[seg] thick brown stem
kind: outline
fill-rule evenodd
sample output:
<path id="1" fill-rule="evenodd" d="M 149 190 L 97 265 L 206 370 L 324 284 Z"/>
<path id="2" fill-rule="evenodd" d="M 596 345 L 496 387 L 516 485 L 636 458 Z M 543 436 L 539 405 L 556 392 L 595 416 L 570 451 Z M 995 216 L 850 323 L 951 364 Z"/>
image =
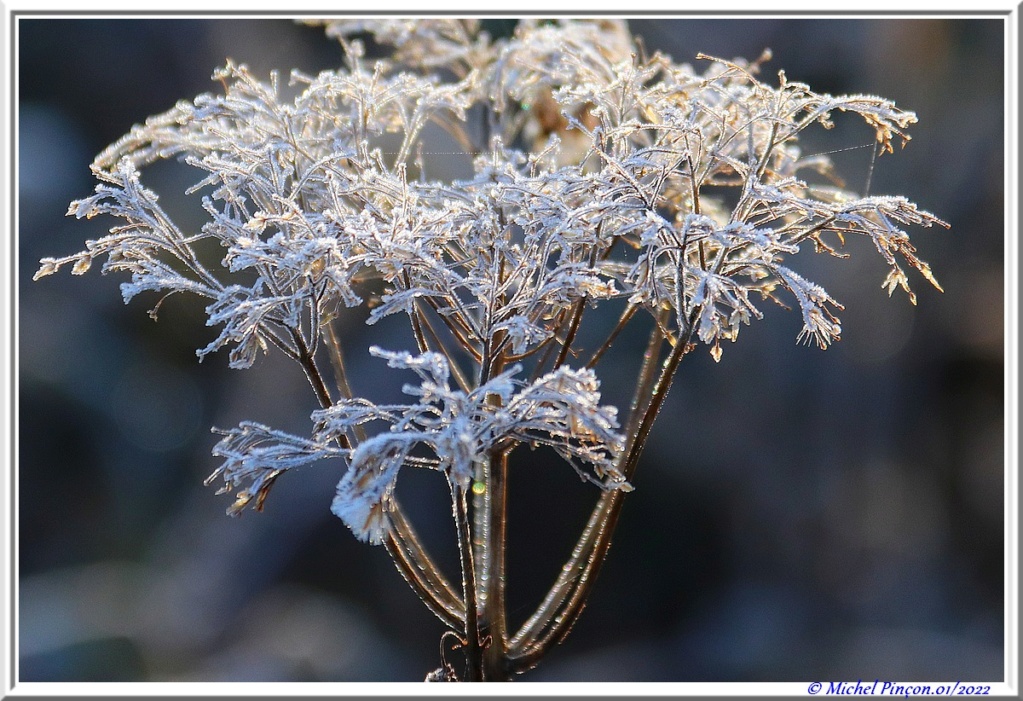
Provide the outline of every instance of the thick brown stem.
<path id="1" fill-rule="evenodd" d="M 483 651 L 484 681 L 509 681 L 506 661 L 508 638 L 506 615 L 506 571 L 507 509 L 507 486 L 508 456 L 505 451 L 491 456 L 488 482 L 485 486 L 489 493 L 488 525 L 487 529 L 488 539 L 487 547 L 486 588 L 481 624 L 486 645 Z"/>
<path id="2" fill-rule="evenodd" d="M 462 575 L 463 594 L 465 605 L 464 631 L 465 635 L 465 653 L 467 664 L 466 681 L 483 681 L 481 645 L 478 616 L 476 574 L 474 563 L 472 537 L 467 510 L 466 494 L 460 487 L 452 482 L 450 486 L 451 490 L 454 516 L 457 531 Z"/>

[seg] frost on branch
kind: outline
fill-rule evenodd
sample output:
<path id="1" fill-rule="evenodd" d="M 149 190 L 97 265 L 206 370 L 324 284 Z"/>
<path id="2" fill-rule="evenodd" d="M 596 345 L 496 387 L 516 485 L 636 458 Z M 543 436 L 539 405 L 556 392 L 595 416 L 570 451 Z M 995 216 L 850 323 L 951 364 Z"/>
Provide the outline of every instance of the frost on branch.
<path id="1" fill-rule="evenodd" d="M 811 242 L 815 250 L 835 253 L 848 234 L 869 236 L 890 267 L 886 289 L 903 288 L 913 299 L 903 261 L 937 285 L 901 226 L 945 224 L 903 198 L 827 193 L 800 178 L 831 171 L 826 157 L 802 158 L 797 142 L 802 131 L 817 123 L 829 128 L 833 112 L 857 113 L 887 152 L 917 118 L 879 96 L 824 96 L 780 73 L 776 88 L 757 78 L 761 65 L 712 59 L 703 73 L 658 54 L 640 61 L 621 21 L 523 22 L 511 39 L 492 41 L 473 21 L 445 20 L 336 20 L 321 23 L 348 48 L 347 68 L 292 79 L 302 89 L 293 100 L 282 100 L 276 75 L 262 83 L 243 66 L 230 64 L 215 74 L 225 92 L 200 96 L 138 126 L 96 158 L 97 194 L 71 206 L 77 217 L 111 214 L 127 221 L 77 255 L 41 260 L 40 277 L 69 264 L 80 274 L 105 254 L 104 271 L 130 271 L 125 300 L 145 291 L 191 291 L 209 299 L 209 322 L 224 329 L 199 355 L 232 345 L 231 366 L 247 368 L 269 343 L 299 357 L 296 332 L 311 346 L 321 321 L 365 302 L 364 287 L 377 279 L 386 285 L 369 323 L 393 314 L 414 315 L 420 303 L 434 307 L 467 344 L 478 346 L 500 339 L 519 357 L 553 341 L 555 324 L 576 304 L 623 297 L 656 315 L 665 305 L 673 311 L 678 336 L 692 332 L 719 357 L 723 340 L 735 340 L 741 325 L 761 316 L 755 301 L 788 290 L 803 311 L 803 336 L 824 347 L 838 335 L 837 303 L 817 286 L 811 295 L 786 261 Z M 200 232 L 180 232 L 139 181 L 138 168 L 158 159 L 178 156 L 203 174 L 191 191 L 201 194 L 209 220 Z M 429 180 L 429 160 L 422 160 L 418 180 L 406 176 L 430 124 L 442 125 L 468 151 L 479 150 L 474 176 L 450 183 Z M 370 65 L 350 37 L 368 33 L 396 50 L 395 58 L 420 72 L 416 74 L 383 60 Z M 493 139 L 474 145 L 468 111 L 483 105 L 491 112 Z M 192 249 L 200 239 L 215 239 L 225 250 L 221 268 L 202 265 Z M 735 192 L 730 207 L 707 189 Z M 443 76 L 431 57 L 461 70 Z"/>
<path id="2" fill-rule="evenodd" d="M 228 515 L 237 515 L 255 498 L 255 509 L 261 510 L 265 499 L 273 483 L 284 471 L 339 454 L 337 450 L 324 444 L 304 439 L 252 422 L 243 422 L 238 428 L 217 432 L 224 436 L 213 449 L 213 456 L 226 458 L 224 463 L 206 479 L 205 484 L 209 485 L 218 477 L 223 477 L 225 483 L 216 493 L 221 494 L 241 488 L 236 494 L 236 500 L 227 510 Z"/>
<path id="3" fill-rule="evenodd" d="M 167 295 L 177 292 L 190 292 L 206 298 L 215 296 L 220 288 L 219 283 L 202 265 L 181 232 L 158 205 L 156 194 L 141 185 L 137 169 L 129 159 L 123 159 L 109 172 L 94 167 L 93 171 L 101 181 L 92 196 L 71 203 L 67 213 L 81 219 L 109 214 L 125 222 L 111 229 L 109 235 L 97 240 L 87 241 L 85 251 L 62 258 L 44 258 L 33 280 L 55 272 L 65 265 L 72 265 L 72 274 L 81 275 L 88 271 L 95 259 L 106 256 L 102 272 L 130 272 L 131 282 L 122 283 L 121 288 L 125 304 L 143 291 L 160 291 Z"/>
<path id="4" fill-rule="evenodd" d="M 451 388 L 448 360 L 439 353 L 410 354 L 389 352 L 373 347 L 371 353 L 387 360 L 388 367 L 412 371 L 420 377 L 419 385 L 405 385 L 403 392 L 417 400 L 413 404 L 377 405 L 363 398 L 343 400 L 310 416 L 316 428 L 313 439 L 305 439 L 250 422 L 225 432 L 213 452 L 226 460 L 207 480 L 207 485 L 220 475 L 225 479 L 221 494 L 244 486 L 228 512 L 234 516 L 254 499 L 259 510 L 273 481 L 286 470 L 328 458 L 346 457 L 350 467 L 338 485 L 332 509 L 359 538 L 379 545 L 390 528 L 387 516 L 399 469 L 407 465 L 442 471 L 453 484 L 465 490 L 473 479 L 476 463 L 487 458 L 495 450 L 510 450 L 518 445 L 551 447 L 576 470 L 580 477 L 605 489 L 631 489 L 614 463 L 623 447 L 614 407 L 600 405 L 599 383 L 592 371 L 563 367 L 532 382 L 516 379 L 519 366 L 499 375 L 469 393 Z M 387 428 L 347 449 L 362 428 L 374 422 Z"/>
<path id="5" fill-rule="evenodd" d="M 372 348 L 371 353 L 387 360 L 389 367 L 414 371 L 420 378 L 420 385 L 406 385 L 402 391 L 418 400 L 413 404 L 375 405 L 363 399 L 346 400 L 311 416 L 319 427 L 315 440 L 324 442 L 354 435 L 354 427 L 380 421 L 389 427 L 369 438 L 349 453 L 350 468 L 339 484 L 332 509 L 360 539 L 380 544 L 388 530 L 387 514 L 399 469 L 406 463 L 442 471 L 452 483 L 464 489 L 472 482 L 476 463 L 487 458 L 495 450 L 509 450 L 520 443 L 532 447 L 549 446 L 574 467 L 581 477 L 606 489 L 629 487 L 614 464 L 624 441 L 617 431 L 616 409 L 600 405 L 599 383 L 592 371 L 561 368 L 532 382 L 515 379 L 521 368 L 516 367 L 497 376 L 468 393 L 451 388 L 448 360 L 436 352 L 415 356 Z"/>
<path id="6" fill-rule="evenodd" d="M 906 229 L 948 225 L 901 196 L 862 196 L 842 189 L 827 155 L 802 153 L 800 139 L 807 128 L 830 128 L 839 112 L 853 115 L 865 125 L 865 140 L 885 155 L 906 144 L 915 115 L 878 96 L 820 94 L 780 72 L 771 80 L 761 78 L 769 54 L 752 63 L 698 56 L 695 65 L 638 50 L 622 20 L 522 20 L 511 37 L 494 39 L 476 21 L 456 19 L 316 20 L 345 50 L 341 67 L 312 76 L 294 72 L 287 90 L 275 72 L 263 79 L 231 61 L 213 74 L 218 88 L 149 118 L 98 155 L 92 167 L 99 183 L 93 195 L 72 203 L 68 213 L 79 218 L 112 217 L 112 229 L 74 255 L 41 259 L 36 279 L 66 267 L 80 275 L 102 260 L 102 271 L 131 275 L 121 287 L 125 303 L 139 295 L 189 292 L 203 298 L 212 338 L 198 356 L 229 348 L 229 366 L 248 369 L 263 352 L 279 351 L 299 363 L 321 402 L 311 441 L 249 423 L 227 433 L 217 448 L 228 489 L 242 488 L 235 510 L 262 498 L 283 469 L 334 456 L 350 461 L 332 507 L 360 537 L 378 543 L 387 535 L 396 474 L 405 465 L 435 469 L 463 489 L 484 457 L 522 444 L 552 448 L 586 479 L 610 488 L 627 486 L 620 462 L 624 448 L 613 407 L 599 405 L 598 360 L 636 315 L 648 315 L 672 349 L 704 344 L 716 360 L 769 300 L 799 310 L 797 339 L 824 348 L 841 337 L 840 302 L 801 271 L 800 257 L 813 252 L 841 257 L 848 236 L 867 237 L 888 267 L 885 290 L 903 289 L 914 303 L 909 268 L 941 290 Z M 375 352 L 393 368 L 419 375 L 408 404 L 382 405 L 354 394 L 344 377 L 335 321 L 384 325 L 406 320 L 410 352 Z M 187 194 L 206 222 L 187 232 L 172 221 L 142 180 L 146 165 L 177 157 L 196 174 Z M 621 317 L 603 346 L 577 332 L 606 309 Z M 389 59 L 368 60 L 360 38 L 394 50 Z"/>
<path id="7" fill-rule="evenodd" d="M 484 54 L 488 49 L 488 37 L 480 32 L 480 22 L 473 19 L 395 19 L 317 20 L 303 20 L 304 24 L 324 26 L 327 36 L 334 37 L 351 51 L 353 37 L 362 34 L 371 34 L 377 43 L 388 45 L 394 48 L 394 58 L 409 67 L 423 70 L 445 68 L 450 70 L 473 66 L 477 62 L 476 54 Z"/>

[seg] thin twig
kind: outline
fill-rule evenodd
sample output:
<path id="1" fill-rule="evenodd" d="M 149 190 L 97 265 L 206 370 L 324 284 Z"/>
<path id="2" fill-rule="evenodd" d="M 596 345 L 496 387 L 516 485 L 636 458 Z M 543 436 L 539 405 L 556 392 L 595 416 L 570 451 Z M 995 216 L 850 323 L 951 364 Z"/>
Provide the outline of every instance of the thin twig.
<path id="1" fill-rule="evenodd" d="M 420 317 L 420 319 L 433 342 L 447 358 L 451 372 L 462 391 L 467 393 L 471 392 L 471 387 L 461 368 L 454 357 L 450 354 L 427 316 L 423 313 Z"/>
<path id="2" fill-rule="evenodd" d="M 394 561 L 403 575 L 412 574 L 405 578 L 424 602 L 444 622 L 454 628 L 461 628 L 461 622 L 465 620 L 465 608 L 450 584 L 425 551 L 417 536 L 405 517 L 398 500 L 394 498 L 388 515 L 392 527 L 388 534 L 388 551 L 394 556 L 400 556 Z"/>
<path id="3" fill-rule="evenodd" d="M 621 332 L 639 309 L 638 305 L 630 303 L 625 310 L 614 328 L 608 337 L 595 352 L 585 366 L 587 368 L 593 368 L 605 353 L 611 346 Z"/>
<path id="4" fill-rule="evenodd" d="M 293 342 L 297 350 L 297 359 L 304 371 L 321 407 L 325 409 L 330 407 L 333 403 L 328 389 L 314 357 L 301 333 L 296 329 L 290 328 Z"/>
<path id="5" fill-rule="evenodd" d="M 582 296 L 577 302 L 573 311 L 569 328 L 564 342 L 554 365 L 554 370 L 556 370 L 564 364 L 579 327 L 584 309 L 586 298 Z"/>

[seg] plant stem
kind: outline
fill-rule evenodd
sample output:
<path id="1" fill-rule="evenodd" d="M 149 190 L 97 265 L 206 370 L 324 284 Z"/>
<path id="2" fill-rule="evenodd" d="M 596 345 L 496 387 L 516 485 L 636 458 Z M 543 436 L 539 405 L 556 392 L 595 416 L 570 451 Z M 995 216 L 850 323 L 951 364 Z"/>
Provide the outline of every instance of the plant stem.
<path id="1" fill-rule="evenodd" d="M 400 573 L 428 608 L 450 628 L 459 630 L 464 626 L 465 618 L 464 606 L 445 578 L 439 571 L 422 549 L 415 532 L 405 518 L 400 506 L 396 502 L 390 514 L 392 528 L 385 543 L 387 550 Z"/>
<path id="2" fill-rule="evenodd" d="M 603 355 L 611 346 L 621 332 L 639 309 L 638 305 L 630 303 L 619 319 L 615 327 L 607 338 L 595 352 L 585 367 L 591 369 L 594 367 Z"/>
<path id="3" fill-rule="evenodd" d="M 573 310 L 569 327 L 566 337 L 553 368 L 556 370 L 562 366 L 566 360 L 579 327 L 586 300 L 584 296 L 577 301 Z"/>
<path id="4" fill-rule="evenodd" d="M 515 671 L 524 671 L 536 665 L 546 652 L 565 638 L 581 613 L 611 544 L 623 502 L 622 493 L 618 490 L 603 494 L 595 507 L 570 559 L 538 610 L 514 637 L 510 663 Z M 640 375 L 640 380 L 629 421 L 629 443 L 620 460 L 621 470 L 627 480 L 632 478 L 655 419 L 667 395 L 682 357 L 687 353 L 695 324 L 700 308 L 692 311 L 686 328 L 663 363 L 650 392 L 648 401 L 644 402 L 647 387 L 654 379 L 653 369 L 663 340 L 659 325 L 655 326 Z"/>
<path id="5" fill-rule="evenodd" d="M 386 542 L 387 549 L 401 575 L 433 613 L 451 628 L 460 629 L 465 621 L 465 608 L 450 584 L 426 552 L 412 527 L 408 522 L 398 501 L 394 499 L 390 516 L 392 527 Z M 326 324 L 326 340 L 337 386 L 343 398 L 349 399 L 353 396 L 347 377 L 342 349 L 333 324 Z M 303 363 L 315 390 L 317 384 L 312 378 L 318 378 L 323 388 L 317 395 L 323 408 L 328 408 L 330 400 L 321 376 L 311 356 L 307 365 Z M 354 439 L 361 442 L 367 437 L 362 426 L 355 426 Z"/>
<path id="6" fill-rule="evenodd" d="M 491 455 L 490 466 L 486 488 L 489 494 L 487 516 L 487 545 L 485 552 L 487 560 L 485 597 L 483 601 L 482 630 L 489 642 L 483 651 L 483 669 L 485 681 L 509 681 L 506 660 L 508 640 L 506 614 L 506 583 L 507 489 L 508 455 L 505 450 Z"/>
<path id="7" fill-rule="evenodd" d="M 290 330 L 293 341 L 297 349 L 297 358 L 316 396 L 321 408 L 329 408 L 333 403 L 322 374 L 317 365 L 314 357 L 301 333 L 292 327 Z"/>
<path id="8" fill-rule="evenodd" d="M 506 608 L 505 601 L 505 572 L 507 525 L 507 481 L 508 451 L 495 448 L 490 451 L 488 458 L 483 464 L 482 493 L 476 493 L 473 504 L 475 525 L 473 536 L 481 567 L 476 579 L 480 609 L 481 660 L 483 681 L 508 681 Z M 486 316 L 487 339 L 481 354 L 479 387 L 483 386 L 493 377 L 503 372 L 507 358 L 502 350 L 506 335 L 502 332 L 491 335 L 496 300 L 505 303 L 503 295 L 495 294 Z M 489 394 L 488 403 L 497 410 L 503 401 L 498 394 Z M 498 262 L 498 280 L 503 284 L 505 276 L 505 265 L 503 259 Z"/>
<path id="9" fill-rule="evenodd" d="M 575 596 L 576 590 L 583 585 L 585 571 L 592 566 L 592 556 L 597 543 L 605 538 L 606 524 L 605 517 L 609 502 L 620 500 L 620 494 L 616 491 L 603 494 L 591 513 L 590 518 L 569 560 L 565 565 L 541 605 L 513 638 L 513 646 L 517 652 L 516 669 L 528 669 L 549 646 L 542 643 L 538 649 L 533 650 L 552 626 L 556 626 L 556 620 Z M 634 446 L 635 429 L 648 401 L 647 396 L 655 379 L 655 371 L 663 342 L 663 336 L 660 323 L 656 323 L 651 331 L 643 361 L 637 377 L 636 390 L 632 400 L 630 415 L 626 427 L 626 436 L 631 437 L 620 460 L 624 462 Z M 524 650 L 533 651 L 537 656 L 520 654 Z M 606 540 L 611 541 L 608 533 Z"/>
<path id="10" fill-rule="evenodd" d="M 463 595 L 465 603 L 465 654 L 467 662 L 466 681 L 483 681 L 480 638 L 478 621 L 476 575 L 474 565 L 472 535 L 468 517 L 465 491 L 453 482 L 449 481 L 452 497 L 453 511 L 457 531 L 462 575 Z"/>
<path id="11" fill-rule="evenodd" d="M 506 450 L 493 450 L 486 461 L 481 464 L 482 472 L 477 481 L 482 485 L 482 490 L 474 490 L 473 508 L 474 526 L 472 534 L 476 560 L 479 564 L 475 579 L 479 601 L 479 627 L 482 647 L 480 653 L 484 681 L 509 681 L 506 658 L 508 636 L 507 632 L 505 594 L 505 572 L 507 525 L 507 481 L 508 455 Z M 485 348 L 480 385 L 486 384 L 490 376 L 503 372 L 504 358 L 500 353 L 490 361 L 490 347 Z M 489 402 L 499 408 L 501 400 L 497 395 L 490 395 Z"/>

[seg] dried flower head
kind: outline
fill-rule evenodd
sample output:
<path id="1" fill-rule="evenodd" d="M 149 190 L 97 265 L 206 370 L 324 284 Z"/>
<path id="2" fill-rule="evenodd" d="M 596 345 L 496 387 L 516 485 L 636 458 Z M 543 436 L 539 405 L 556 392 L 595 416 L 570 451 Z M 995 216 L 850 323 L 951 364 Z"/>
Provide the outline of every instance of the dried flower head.
<path id="1" fill-rule="evenodd" d="M 130 273 L 122 288 L 125 303 L 142 293 L 193 293 L 207 300 L 208 324 L 221 329 L 198 357 L 229 347 L 231 367 L 247 368 L 272 347 L 301 364 L 319 401 L 307 439 L 248 422 L 225 432 L 213 452 L 225 461 L 214 473 L 236 497 L 228 512 L 261 505 L 274 481 L 288 470 L 323 460 L 348 462 L 331 508 L 360 539 L 387 544 L 401 570 L 436 614 L 466 635 L 467 655 L 503 655 L 504 672 L 526 669 L 570 628 L 611 531 L 596 526 L 612 522 L 679 361 L 699 341 L 718 359 L 766 300 L 795 301 L 803 320 L 797 339 L 825 348 L 841 336 L 841 303 L 798 271 L 798 255 L 810 251 L 839 255 L 848 236 L 868 237 L 889 267 L 885 289 L 902 288 L 913 302 L 906 266 L 940 289 L 905 228 L 947 224 L 900 196 L 865 196 L 812 184 L 833 169 L 826 156 L 802 154 L 800 138 L 810 127 L 830 128 L 834 112 L 857 114 L 872 132 L 882 155 L 905 143 L 915 115 L 878 96 L 821 94 L 779 72 L 775 83 L 759 78 L 763 64 L 699 57 L 701 68 L 637 50 L 623 21 L 522 21 L 511 38 L 492 38 L 475 21 L 374 19 L 316 21 L 343 45 L 346 65 L 314 75 L 291 74 L 295 97 L 284 98 L 276 73 L 264 81 L 231 62 L 213 75 L 223 90 L 183 102 L 135 127 L 95 159 L 96 192 L 69 207 L 76 218 L 112 215 L 119 223 L 76 255 L 42 259 L 36 279 L 70 265 L 76 275 L 103 259 L 102 271 Z M 516 637 L 504 633 L 501 597 L 485 596 L 503 568 L 499 491 L 509 454 L 520 445 L 550 448 L 602 491 L 594 519 L 545 603 Z M 419 546 L 394 495 L 402 467 L 434 469 L 449 481 L 463 554 L 463 592 L 457 595 Z M 370 325 L 395 315 L 408 319 L 410 352 L 369 349 L 392 369 L 420 379 L 404 388 L 409 403 L 381 404 L 352 392 L 335 326 L 339 319 L 365 319 Z M 623 329 L 645 314 L 654 321 L 633 404 L 621 426 L 615 408 L 600 403 L 600 361 Z M 178 157 L 198 172 L 194 187 L 209 218 L 199 231 L 184 231 L 170 219 L 141 178 L 147 164 Z M 438 178 L 429 156 L 436 142 L 474 157 L 460 178 Z M 580 344 L 581 319 L 598 307 L 618 318 L 603 343 Z M 388 60 L 367 61 L 361 39 L 368 36 L 394 52 Z M 486 621 L 497 652 L 481 653 L 476 616 Z M 203 260 L 199 245 L 208 240 L 220 245 L 220 261 Z M 470 498 L 482 532 L 466 516 Z"/>

